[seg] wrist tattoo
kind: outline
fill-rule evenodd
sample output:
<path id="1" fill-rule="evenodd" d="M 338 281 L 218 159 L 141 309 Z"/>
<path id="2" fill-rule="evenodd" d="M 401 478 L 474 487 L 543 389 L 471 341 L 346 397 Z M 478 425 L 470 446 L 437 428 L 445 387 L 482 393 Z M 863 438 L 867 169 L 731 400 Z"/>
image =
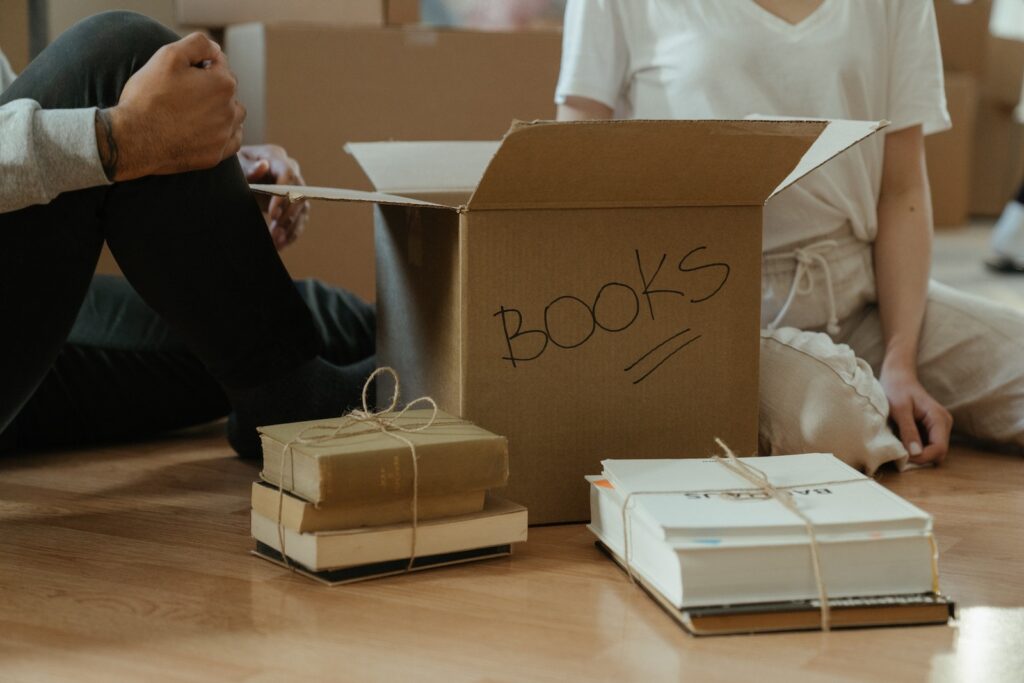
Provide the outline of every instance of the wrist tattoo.
<path id="1" fill-rule="evenodd" d="M 97 109 L 97 120 L 102 130 L 103 138 L 101 144 L 98 145 L 100 158 L 102 167 L 108 180 L 113 181 L 117 171 L 119 156 L 119 151 L 114 135 L 111 117 L 108 110 L 103 109 Z"/>

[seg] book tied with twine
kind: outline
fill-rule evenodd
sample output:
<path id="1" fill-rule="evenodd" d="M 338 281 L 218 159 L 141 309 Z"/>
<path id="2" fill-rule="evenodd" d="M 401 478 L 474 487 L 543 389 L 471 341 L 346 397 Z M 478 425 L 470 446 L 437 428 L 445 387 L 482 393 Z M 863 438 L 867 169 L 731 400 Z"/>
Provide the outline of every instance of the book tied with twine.
<path id="1" fill-rule="evenodd" d="M 318 506 L 336 503 L 406 503 L 412 499 L 414 476 L 409 447 L 373 426 L 343 418 L 335 418 L 260 427 L 264 458 L 262 479 Z M 451 496 L 471 491 L 481 491 L 504 486 L 508 479 L 508 445 L 506 439 L 442 411 L 415 409 L 389 416 L 395 426 L 403 429 L 402 436 L 414 444 L 418 455 L 418 495 L 425 498 Z M 321 435 L 314 439 L 301 438 L 318 429 Z M 429 423 L 429 429 L 410 431 Z M 333 429 L 337 432 L 335 438 L 326 438 Z"/>

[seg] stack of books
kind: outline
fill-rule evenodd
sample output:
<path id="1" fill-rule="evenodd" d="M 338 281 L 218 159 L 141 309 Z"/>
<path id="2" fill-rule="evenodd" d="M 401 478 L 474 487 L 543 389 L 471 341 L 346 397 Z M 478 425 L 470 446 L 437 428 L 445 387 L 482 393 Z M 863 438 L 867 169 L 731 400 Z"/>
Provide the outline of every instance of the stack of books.
<path id="1" fill-rule="evenodd" d="M 257 540 L 256 554 L 328 583 L 344 583 L 425 568 L 509 555 L 513 543 L 527 540 L 527 509 L 488 493 L 490 489 L 506 485 L 508 474 L 507 439 L 439 411 L 431 427 L 424 430 L 395 432 L 401 440 L 370 424 L 347 421 L 338 436 L 331 436 L 332 429 L 346 418 L 260 427 L 264 459 L 262 481 L 252 484 L 252 536 Z M 433 410 L 409 410 L 395 422 L 409 430 L 429 423 Z M 412 453 L 406 439 L 415 445 L 418 465 L 415 530 L 413 523 L 414 475 Z M 315 440 L 298 438 L 310 434 L 318 434 Z"/>
<path id="2" fill-rule="evenodd" d="M 741 633 L 820 628 L 822 621 L 818 579 L 814 569 L 810 535 L 804 520 L 771 496 L 714 459 L 700 460 L 605 460 L 602 475 L 587 477 L 591 488 L 591 530 L 597 537 L 601 548 L 635 577 L 657 602 L 693 634 Z M 937 552 L 929 515 L 827 453 L 738 459 L 758 469 L 777 490 L 790 497 L 813 526 L 821 577 L 831 610 L 831 627 L 944 623 L 953 615 L 953 603 L 938 590 Z"/>

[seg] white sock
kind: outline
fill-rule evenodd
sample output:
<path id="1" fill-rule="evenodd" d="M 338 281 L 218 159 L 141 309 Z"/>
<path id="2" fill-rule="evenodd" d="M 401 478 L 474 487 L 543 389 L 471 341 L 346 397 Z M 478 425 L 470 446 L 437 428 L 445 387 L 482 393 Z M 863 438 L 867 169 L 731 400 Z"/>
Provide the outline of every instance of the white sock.
<path id="1" fill-rule="evenodd" d="M 991 243 L 993 250 L 999 255 L 1010 259 L 1019 264 L 1024 265 L 1024 205 L 1014 200 L 1008 203 L 994 227 Z"/>

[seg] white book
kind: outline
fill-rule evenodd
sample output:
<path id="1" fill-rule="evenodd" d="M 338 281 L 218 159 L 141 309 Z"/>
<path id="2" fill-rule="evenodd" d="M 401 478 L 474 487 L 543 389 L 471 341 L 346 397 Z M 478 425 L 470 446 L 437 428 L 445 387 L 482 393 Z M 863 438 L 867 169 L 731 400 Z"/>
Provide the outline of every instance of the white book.
<path id="1" fill-rule="evenodd" d="M 284 527 L 286 556 L 310 570 L 319 571 L 368 565 L 409 558 L 412 536 L 411 523 L 388 526 L 302 533 Z M 489 495 L 481 512 L 420 522 L 417 526 L 417 557 L 424 557 L 448 554 L 488 547 L 508 545 L 527 540 L 527 508 Z M 252 510 L 251 531 L 254 539 L 281 553 L 278 523 Z"/>
<path id="2" fill-rule="evenodd" d="M 813 599 L 818 595 L 811 559 L 810 540 L 802 519 L 715 460 L 607 460 L 603 477 L 590 477 L 592 515 L 590 528 L 610 550 L 624 558 L 623 504 L 629 495 L 630 564 L 676 607 Z M 785 489 L 814 526 L 825 586 L 830 597 L 927 593 L 936 589 L 931 516 L 828 454 L 803 455 L 740 459 L 763 471 L 774 486 Z"/>

